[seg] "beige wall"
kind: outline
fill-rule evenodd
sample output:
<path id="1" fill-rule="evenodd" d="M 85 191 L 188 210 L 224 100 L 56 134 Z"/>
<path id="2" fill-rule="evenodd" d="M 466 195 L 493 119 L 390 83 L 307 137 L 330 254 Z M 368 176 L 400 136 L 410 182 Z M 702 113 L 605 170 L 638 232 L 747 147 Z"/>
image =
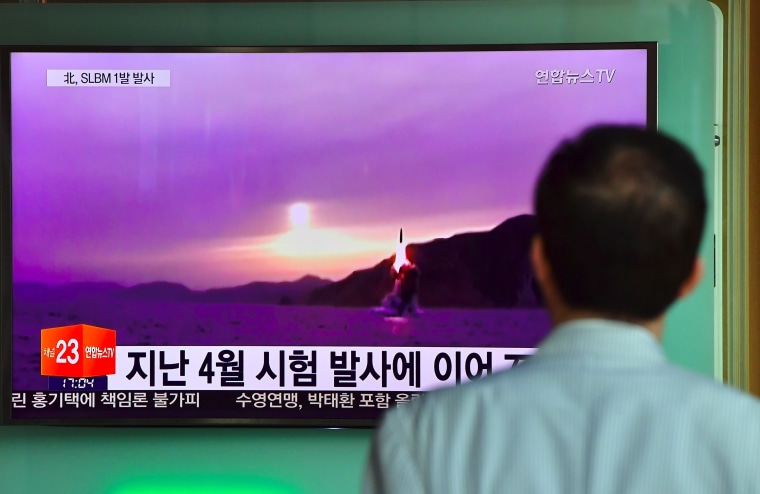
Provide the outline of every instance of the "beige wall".
<path id="1" fill-rule="evenodd" d="M 749 109 L 749 157 L 748 170 L 749 198 L 748 202 L 749 220 L 749 247 L 750 257 L 748 269 L 749 281 L 749 375 L 750 392 L 760 397 L 760 2 L 751 2 L 750 13 L 750 24 Z"/>
<path id="2" fill-rule="evenodd" d="M 748 280 L 748 346 L 747 351 L 749 391 L 755 395 L 760 396 L 760 2 L 750 2 L 755 8 L 750 7 L 749 24 L 749 100 L 744 103 L 748 105 L 749 115 L 749 138 L 746 144 L 748 153 L 747 173 L 748 197 L 747 209 L 748 213 L 747 227 L 748 241 L 748 264 L 745 268 Z M 724 30 L 724 59 L 726 63 L 724 67 L 724 87 L 728 87 L 728 79 L 737 75 L 728 72 L 728 36 L 731 26 L 725 25 Z M 724 19 L 729 19 L 729 6 L 733 0 L 709 0 L 722 10 Z M 724 127 L 726 133 L 733 131 L 726 124 L 724 115 Z M 724 94 L 724 109 L 730 110 Z M 731 304 L 731 295 L 727 293 L 727 301 Z"/>

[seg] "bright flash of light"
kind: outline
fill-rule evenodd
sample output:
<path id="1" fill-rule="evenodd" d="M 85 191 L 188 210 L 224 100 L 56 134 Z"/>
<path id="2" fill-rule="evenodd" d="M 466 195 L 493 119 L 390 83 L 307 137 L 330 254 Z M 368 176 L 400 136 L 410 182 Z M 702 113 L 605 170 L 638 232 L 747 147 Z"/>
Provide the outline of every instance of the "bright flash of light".
<path id="1" fill-rule="evenodd" d="M 301 228 L 308 227 L 310 220 L 310 209 L 308 205 L 304 203 L 296 203 L 290 206 L 289 213 L 290 220 L 294 228 Z"/>

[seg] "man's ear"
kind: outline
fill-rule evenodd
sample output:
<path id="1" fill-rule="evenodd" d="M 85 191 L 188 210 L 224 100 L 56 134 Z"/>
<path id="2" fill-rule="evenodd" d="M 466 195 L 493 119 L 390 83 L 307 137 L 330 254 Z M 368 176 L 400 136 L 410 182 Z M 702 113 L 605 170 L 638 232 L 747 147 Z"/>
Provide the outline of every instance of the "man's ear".
<path id="1" fill-rule="evenodd" d="M 542 238 L 538 235 L 535 235 L 532 240 L 530 251 L 530 259 L 534 274 L 536 279 L 542 287 L 549 276 L 549 266 L 546 258 L 544 246 Z"/>
<path id="2" fill-rule="evenodd" d="M 702 279 L 704 272 L 704 264 L 701 258 L 697 257 L 694 262 L 690 273 L 682 285 L 678 293 L 678 298 L 684 298 L 693 292 Z"/>

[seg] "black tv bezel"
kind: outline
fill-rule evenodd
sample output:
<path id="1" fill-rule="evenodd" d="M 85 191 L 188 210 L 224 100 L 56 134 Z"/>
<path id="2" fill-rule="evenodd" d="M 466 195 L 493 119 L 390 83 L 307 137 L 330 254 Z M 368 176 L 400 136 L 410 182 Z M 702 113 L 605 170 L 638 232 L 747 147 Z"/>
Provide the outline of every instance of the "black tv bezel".
<path id="1" fill-rule="evenodd" d="M 582 51 L 619 50 L 647 50 L 647 105 L 646 112 L 647 128 L 657 129 L 658 87 L 658 42 L 594 42 L 589 43 L 507 44 L 358 45 L 272 46 L 228 47 L 168 46 L 9 45 L 0 46 L 0 425 L 33 426 L 46 425 L 51 426 L 130 427 L 239 427 L 336 428 L 372 428 L 379 420 L 349 419 L 269 419 L 189 418 L 149 419 L 134 418 L 78 419 L 26 419 L 12 418 L 12 304 L 12 171 L 11 86 L 10 61 L 12 53 L 278 53 L 387 52 L 548 51 L 577 50 Z"/>

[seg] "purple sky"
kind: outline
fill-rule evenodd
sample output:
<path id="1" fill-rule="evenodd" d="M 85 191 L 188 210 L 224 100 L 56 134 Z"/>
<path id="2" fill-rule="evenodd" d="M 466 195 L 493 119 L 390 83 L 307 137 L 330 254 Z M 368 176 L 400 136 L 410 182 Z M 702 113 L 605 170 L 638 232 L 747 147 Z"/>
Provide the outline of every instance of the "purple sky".
<path id="1" fill-rule="evenodd" d="M 463 231 L 487 229 L 516 214 L 531 212 L 532 187 L 543 160 L 556 142 L 595 122 L 644 122 L 646 105 L 646 53 L 642 50 L 619 51 L 283 54 L 14 54 L 12 60 L 14 275 L 16 281 L 66 282 L 107 280 L 128 284 L 160 280 L 180 282 L 194 288 L 236 285 L 255 280 L 291 280 L 308 273 L 336 279 L 393 254 L 398 227 L 404 227 L 408 241 L 422 241 Z M 170 69 L 171 88 L 120 88 L 46 87 L 46 69 Z M 593 70 L 616 68 L 613 84 L 538 86 L 534 74 L 537 69 Z M 295 230 L 288 215 L 293 203 L 308 204 L 310 224 Z"/>

